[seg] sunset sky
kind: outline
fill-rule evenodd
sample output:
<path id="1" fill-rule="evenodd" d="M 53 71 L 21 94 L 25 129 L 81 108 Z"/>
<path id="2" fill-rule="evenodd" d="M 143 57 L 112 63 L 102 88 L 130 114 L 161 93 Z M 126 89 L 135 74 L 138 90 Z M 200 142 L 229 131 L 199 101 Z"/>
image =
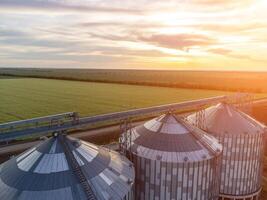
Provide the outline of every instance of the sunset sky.
<path id="1" fill-rule="evenodd" d="M 267 70 L 267 0 L 125 0 L 0 0 L 0 67 L 31 67 L 84 68 L 115 68 L 148 69 L 182 69 L 205 70 Z"/>

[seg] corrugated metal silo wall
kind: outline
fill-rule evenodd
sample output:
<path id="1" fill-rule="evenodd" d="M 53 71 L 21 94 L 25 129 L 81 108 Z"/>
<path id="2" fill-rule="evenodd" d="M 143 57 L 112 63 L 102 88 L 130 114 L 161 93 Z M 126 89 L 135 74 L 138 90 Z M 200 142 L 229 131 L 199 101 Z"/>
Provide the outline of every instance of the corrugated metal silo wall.
<path id="1" fill-rule="evenodd" d="M 134 200 L 134 189 L 133 191 L 134 187 L 132 187 L 130 191 L 128 193 L 124 198 L 123 200 Z"/>
<path id="2" fill-rule="evenodd" d="M 241 196 L 256 193 L 261 189 L 262 180 L 262 176 L 264 147 L 264 139 L 263 134 L 257 133 L 259 134 L 232 135 L 216 136 L 223 145 L 223 153 L 221 163 L 220 193 L 226 195 Z"/>
<path id="3" fill-rule="evenodd" d="M 181 200 L 214 200 L 218 199 L 219 189 L 219 175 L 218 177 L 219 171 L 218 167 L 219 157 L 214 157 L 213 159 L 200 161 L 201 162 L 187 163 L 169 163 L 160 161 L 150 160 L 130 153 L 130 158 L 133 162 L 135 167 L 136 174 L 135 185 L 135 200 L 169 200 L 174 199 Z"/>

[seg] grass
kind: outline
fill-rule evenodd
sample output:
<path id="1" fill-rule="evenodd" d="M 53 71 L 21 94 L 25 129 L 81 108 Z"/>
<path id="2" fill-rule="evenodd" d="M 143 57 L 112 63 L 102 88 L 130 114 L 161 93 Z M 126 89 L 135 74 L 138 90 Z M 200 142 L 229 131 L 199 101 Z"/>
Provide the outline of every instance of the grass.
<path id="1" fill-rule="evenodd" d="M 40 68 L 32 69 L 24 69 L 0 68 L 0 76 L 1 74 L 25 77 L 46 78 L 56 79 L 75 80 L 97 82 L 103 82 L 139 85 L 147 85 L 171 87 L 179 88 L 212 89 L 217 90 L 232 91 L 261 92 L 267 92 L 267 72 L 241 72 L 227 71 L 229 72 L 221 71 L 171 71 L 163 70 L 165 71 L 151 70 L 141 70 L 97 69 L 38 69 Z"/>
<path id="2" fill-rule="evenodd" d="M 15 120 L 25 119 L 35 117 L 71 111 L 78 111 L 82 116 L 99 114 L 119 111 L 169 103 L 178 102 L 226 94 L 226 92 L 211 90 L 190 89 L 168 88 L 164 87 L 144 86 L 89 82 L 71 81 L 46 79 L 28 78 L 22 78 L 6 79 L 2 78 L 0 81 L 0 123 Z"/>

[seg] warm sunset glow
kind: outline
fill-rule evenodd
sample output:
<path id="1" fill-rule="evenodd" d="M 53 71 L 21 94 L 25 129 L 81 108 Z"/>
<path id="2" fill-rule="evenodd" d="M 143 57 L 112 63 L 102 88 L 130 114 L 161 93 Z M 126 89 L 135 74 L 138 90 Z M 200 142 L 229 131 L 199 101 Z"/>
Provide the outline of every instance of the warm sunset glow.
<path id="1" fill-rule="evenodd" d="M 151 1 L 139 0 L 134 1 L 104 0 L 79 0 L 75 1 L 67 0 L 63 1 L 49 0 L 0 0 L 0 67 L 55 67 L 110 68 L 168 69 L 227 70 L 267 70 L 267 0 L 188 0 Z"/>

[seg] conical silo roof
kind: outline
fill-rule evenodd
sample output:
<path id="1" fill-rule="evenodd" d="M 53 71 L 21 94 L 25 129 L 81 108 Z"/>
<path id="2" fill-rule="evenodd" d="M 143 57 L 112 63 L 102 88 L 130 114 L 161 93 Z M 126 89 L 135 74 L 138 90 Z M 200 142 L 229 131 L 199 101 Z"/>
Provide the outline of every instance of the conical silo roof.
<path id="1" fill-rule="evenodd" d="M 135 153 L 139 156 L 144 157 L 149 159 L 158 160 L 169 162 L 193 162 L 208 159 L 217 155 L 220 153 L 222 148 L 215 138 L 207 134 L 203 131 L 195 127 L 190 125 L 181 119 L 170 113 L 161 116 L 153 119 L 135 128 L 131 129 L 131 133 L 128 130 L 128 134 L 130 134 L 132 139 L 130 149 L 131 153 Z"/>
<path id="2" fill-rule="evenodd" d="M 0 199 L 11 200 L 11 199 L 26 200 L 32 199 L 37 200 L 57 200 L 61 199 L 68 200 L 82 200 L 89 199 L 87 194 L 91 192 L 94 200 L 105 199 L 124 199 L 126 195 L 130 192 L 134 178 L 134 169 L 130 161 L 116 152 L 107 149 L 90 143 L 63 136 L 53 137 L 45 141 L 41 144 L 2 164 L 0 170 Z M 70 161 L 70 157 L 66 151 L 66 144 L 74 159 L 73 163 L 77 164 L 78 168 L 74 168 Z M 85 192 L 84 183 L 89 183 L 90 191 Z M 78 177 L 76 173 L 81 170 L 82 174 Z M 80 180 L 84 177 L 84 180 Z"/>
<path id="3" fill-rule="evenodd" d="M 225 134 L 241 135 L 242 134 L 252 134 L 263 133 L 264 131 L 264 125 L 239 110 L 232 105 L 230 104 L 224 103 L 220 103 L 218 104 L 210 107 L 204 110 L 204 129 L 210 133 L 218 135 Z M 187 117 L 187 119 L 190 123 L 195 124 L 197 119 L 197 114 L 195 113 Z"/>

